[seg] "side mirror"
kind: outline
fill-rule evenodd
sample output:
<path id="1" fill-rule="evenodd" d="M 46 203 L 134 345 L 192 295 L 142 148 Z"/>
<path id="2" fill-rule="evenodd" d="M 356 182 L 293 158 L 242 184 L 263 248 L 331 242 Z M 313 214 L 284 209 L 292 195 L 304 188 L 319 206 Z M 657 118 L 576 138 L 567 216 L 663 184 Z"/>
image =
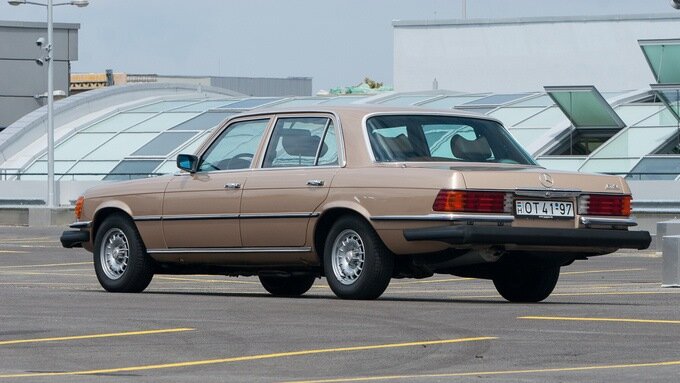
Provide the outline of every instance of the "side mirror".
<path id="1" fill-rule="evenodd" d="M 194 155 L 188 154 L 180 154 L 177 156 L 176 163 L 178 168 L 186 171 L 190 173 L 194 173 L 197 171 L 198 161 L 198 157 Z"/>

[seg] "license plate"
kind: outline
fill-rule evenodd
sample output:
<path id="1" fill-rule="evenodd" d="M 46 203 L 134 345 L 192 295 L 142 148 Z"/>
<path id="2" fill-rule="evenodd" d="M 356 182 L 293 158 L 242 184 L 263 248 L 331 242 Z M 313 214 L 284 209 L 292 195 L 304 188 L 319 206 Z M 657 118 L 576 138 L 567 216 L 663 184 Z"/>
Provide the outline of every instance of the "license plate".
<path id="1" fill-rule="evenodd" d="M 574 217 L 574 208 L 572 202 L 559 201 L 533 200 L 515 200 L 515 210 L 517 216 L 525 216 L 545 218 L 565 218 Z"/>

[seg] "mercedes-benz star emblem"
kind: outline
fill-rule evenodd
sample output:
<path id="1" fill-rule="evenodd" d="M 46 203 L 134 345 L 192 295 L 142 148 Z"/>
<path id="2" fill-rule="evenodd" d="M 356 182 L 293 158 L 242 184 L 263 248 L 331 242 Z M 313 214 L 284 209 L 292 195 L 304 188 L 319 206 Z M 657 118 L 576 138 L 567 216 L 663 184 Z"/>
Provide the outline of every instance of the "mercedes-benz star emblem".
<path id="1" fill-rule="evenodd" d="M 542 186 L 547 187 L 545 188 L 550 188 L 555 184 L 551 175 L 546 173 L 544 173 L 539 176 L 539 180 Z"/>

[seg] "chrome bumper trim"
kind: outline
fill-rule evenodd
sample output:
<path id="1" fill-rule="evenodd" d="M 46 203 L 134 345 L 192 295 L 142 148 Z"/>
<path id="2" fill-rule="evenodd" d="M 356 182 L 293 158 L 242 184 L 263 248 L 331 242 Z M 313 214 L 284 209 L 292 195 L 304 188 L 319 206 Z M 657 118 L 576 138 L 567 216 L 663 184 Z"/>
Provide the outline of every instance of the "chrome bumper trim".
<path id="1" fill-rule="evenodd" d="M 439 221 L 462 222 L 496 222 L 500 223 L 513 222 L 516 217 L 508 215 L 476 214 L 431 214 L 427 215 L 400 215 L 378 216 L 374 216 L 369 219 L 376 221 Z"/>
<path id="2" fill-rule="evenodd" d="M 637 223 L 634 218 L 618 218 L 598 217 L 580 216 L 580 222 L 584 225 L 588 226 L 593 225 L 602 225 L 625 226 L 637 226 Z"/>
<path id="3" fill-rule="evenodd" d="M 91 221 L 83 221 L 81 222 L 75 222 L 69 225 L 70 228 L 76 229 L 80 229 L 87 228 L 91 227 Z"/>

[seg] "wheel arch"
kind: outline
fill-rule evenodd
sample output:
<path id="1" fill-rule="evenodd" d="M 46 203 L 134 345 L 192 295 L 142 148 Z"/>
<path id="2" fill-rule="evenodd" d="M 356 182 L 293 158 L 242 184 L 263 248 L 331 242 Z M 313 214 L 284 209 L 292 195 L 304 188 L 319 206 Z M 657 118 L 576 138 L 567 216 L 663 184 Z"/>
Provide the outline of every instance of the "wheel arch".
<path id="1" fill-rule="evenodd" d="M 92 220 L 91 237 L 93 241 L 97 234 L 97 232 L 103 221 L 108 217 L 114 214 L 120 213 L 130 219 L 134 226 L 134 220 L 132 215 L 131 210 L 128 205 L 120 201 L 107 201 L 107 202 L 97 207 Z"/>
<path id="2" fill-rule="evenodd" d="M 332 226 L 340 217 L 349 215 L 357 217 L 363 220 L 372 226 L 368 213 L 363 207 L 335 205 L 326 208 L 321 214 L 314 227 L 313 240 L 313 247 L 319 259 L 322 271 L 323 269 L 323 253 L 327 236 Z"/>

